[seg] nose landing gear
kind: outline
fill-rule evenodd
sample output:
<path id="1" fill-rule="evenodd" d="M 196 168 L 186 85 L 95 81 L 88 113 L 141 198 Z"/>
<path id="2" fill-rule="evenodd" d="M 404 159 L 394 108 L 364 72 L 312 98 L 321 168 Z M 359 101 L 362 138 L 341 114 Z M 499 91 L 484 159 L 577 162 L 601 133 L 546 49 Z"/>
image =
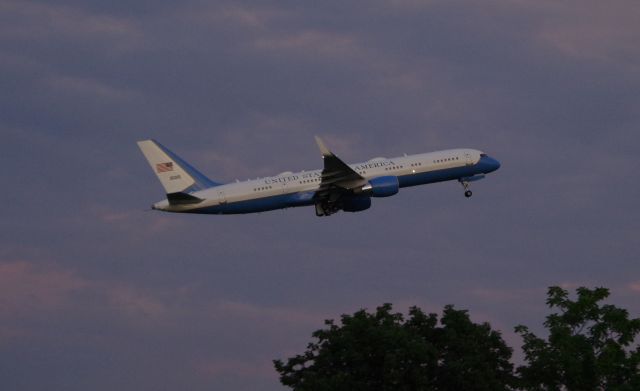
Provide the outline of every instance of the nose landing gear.
<path id="1" fill-rule="evenodd" d="M 459 181 L 463 187 L 465 191 L 464 192 L 465 197 L 467 198 L 471 197 L 473 193 L 472 192 L 469 187 L 469 182 L 465 180 L 461 179 L 459 179 Z"/>

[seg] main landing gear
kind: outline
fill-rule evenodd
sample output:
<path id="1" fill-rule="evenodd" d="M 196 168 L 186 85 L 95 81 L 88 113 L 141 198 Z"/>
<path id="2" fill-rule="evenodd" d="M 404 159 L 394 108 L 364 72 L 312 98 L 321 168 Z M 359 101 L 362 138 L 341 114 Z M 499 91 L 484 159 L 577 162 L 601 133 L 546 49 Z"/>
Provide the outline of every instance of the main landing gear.
<path id="1" fill-rule="evenodd" d="M 315 206 L 316 216 L 320 217 L 321 216 L 329 216 L 339 211 L 339 207 L 334 203 L 330 203 L 325 201 L 325 202 L 320 203 L 316 203 Z"/>
<path id="2" fill-rule="evenodd" d="M 471 197 L 473 193 L 472 192 L 469 187 L 469 182 L 461 179 L 459 181 L 462 185 L 465 191 L 464 194 L 467 198 Z"/>

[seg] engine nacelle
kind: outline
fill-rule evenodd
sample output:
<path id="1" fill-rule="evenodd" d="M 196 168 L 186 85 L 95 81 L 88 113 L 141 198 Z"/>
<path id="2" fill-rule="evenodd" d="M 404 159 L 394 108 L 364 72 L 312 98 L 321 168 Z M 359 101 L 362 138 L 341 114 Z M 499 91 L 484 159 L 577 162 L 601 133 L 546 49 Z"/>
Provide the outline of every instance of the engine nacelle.
<path id="1" fill-rule="evenodd" d="M 349 197 L 345 197 L 342 201 L 342 209 L 346 212 L 356 212 L 365 210 L 371 208 L 371 198 L 368 196 L 353 196 Z"/>
<path id="2" fill-rule="evenodd" d="M 394 195 L 398 193 L 399 189 L 399 182 L 397 176 L 384 176 L 371 179 L 368 184 L 362 187 L 362 192 L 366 193 L 374 197 L 386 197 Z"/>

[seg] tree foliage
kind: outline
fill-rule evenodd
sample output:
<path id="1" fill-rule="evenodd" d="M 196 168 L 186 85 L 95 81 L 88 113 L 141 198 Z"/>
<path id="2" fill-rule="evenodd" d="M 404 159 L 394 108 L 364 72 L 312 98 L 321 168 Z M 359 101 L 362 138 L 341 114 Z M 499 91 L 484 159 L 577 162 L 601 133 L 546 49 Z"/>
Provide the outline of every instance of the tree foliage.
<path id="1" fill-rule="evenodd" d="M 517 371 L 521 379 L 521 387 L 526 390 L 578 390 L 582 391 L 595 390 L 640 390 L 640 347 L 631 348 L 640 329 L 640 319 L 630 319 L 627 311 L 609 304 L 600 303 L 609 296 L 609 290 L 604 288 L 588 289 L 583 287 L 577 289 L 577 300 L 570 300 L 568 291 L 558 287 L 550 287 L 548 293 L 547 305 L 558 312 L 548 315 L 544 324 L 549 333 L 548 338 L 544 339 L 537 336 L 524 326 L 519 326 L 515 329 L 522 337 L 524 341 L 523 349 L 527 365 L 519 367 Z"/>
<path id="2" fill-rule="evenodd" d="M 340 325 L 331 320 L 325 322 L 326 327 L 313 333 L 314 340 L 303 354 L 288 359 L 274 361 L 282 383 L 298 391 L 335 390 L 514 390 L 539 391 L 640 391 L 640 346 L 636 343 L 640 329 L 640 318 L 630 318 L 627 310 L 603 302 L 610 296 L 607 288 L 577 288 L 577 299 L 571 300 L 568 290 L 550 286 L 546 303 L 553 310 L 544 323 L 548 336 L 542 339 L 521 324 L 514 329 L 522 338 L 525 363 L 514 371 L 510 361 L 512 350 L 504 342 L 499 332 L 491 329 L 490 325 L 473 323 L 466 312 L 446 305 L 440 318 L 435 314 L 426 314 L 416 307 L 411 308 L 406 319 L 401 313 L 393 313 L 391 304 L 385 304 L 372 313 L 362 310 L 350 315 L 342 315 Z"/>
<path id="3" fill-rule="evenodd" d="M 362 310 L 350 315 L 342 315 L 340 326 L 331 320 L 325 322 L 326 328 L 313 332 L 314 342 L 310 343 L 304 353 L 283 361 L 279 360 L 273 361 L 282 383 L 298 391 L 321 390 L 475 390 L 510 390 L 513 383 L 513 367 L 510 362 L 511 350 L 504 342 L 499 332 L 492 330 L 488 323 L 476 324 L 471 321 L 466 311 L 456 310 L 451 306 L 446 306 L 439 322 L 437 314 L 426 314 L 416 307 L 411 307 L 407 320 L 401 313 L 393 313 L 391 304 L 385 304 L 372 313 Z"/>

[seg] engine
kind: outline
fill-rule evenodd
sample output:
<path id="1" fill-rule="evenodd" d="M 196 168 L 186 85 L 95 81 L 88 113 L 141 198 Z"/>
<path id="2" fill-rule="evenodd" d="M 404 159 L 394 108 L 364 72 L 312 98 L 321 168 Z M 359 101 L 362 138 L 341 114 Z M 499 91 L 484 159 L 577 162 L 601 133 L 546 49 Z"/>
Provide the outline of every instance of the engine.
<path id="1" fill-rule="evenodd" d="M 394 195 L 399 192 L 399 184 L 397 176 L 384 176 L 371 179 L 367 185 L 363 186 L 362 191 L 369 194 L 374 197 L 386 197 Z"/>
<path id="2" fill-rule="evenodd" d="M 354 196 L 350 197 L 345 197 L 342 201 L 342 209 L 346 212 L 356 212 L 365 210 L 371 208 L 371 198 L 368 196 Z"/>
<path id="3" fill-rule="evenodd" d="M 397 176 L 384 176 L 371 179 L 366 185 L 359 189 L 355 189 L 353 194 L 345 194 L 336 201 L 323 200 L 320 202 L 316 203 L 316 216 L 328 216 L 335 213 L 341 209 L 347 212 L 357 212 L 366 210 L 370 208 L 372 203 L 371 197 L 389 197 L 399 192 L 399 182 Z"/>

